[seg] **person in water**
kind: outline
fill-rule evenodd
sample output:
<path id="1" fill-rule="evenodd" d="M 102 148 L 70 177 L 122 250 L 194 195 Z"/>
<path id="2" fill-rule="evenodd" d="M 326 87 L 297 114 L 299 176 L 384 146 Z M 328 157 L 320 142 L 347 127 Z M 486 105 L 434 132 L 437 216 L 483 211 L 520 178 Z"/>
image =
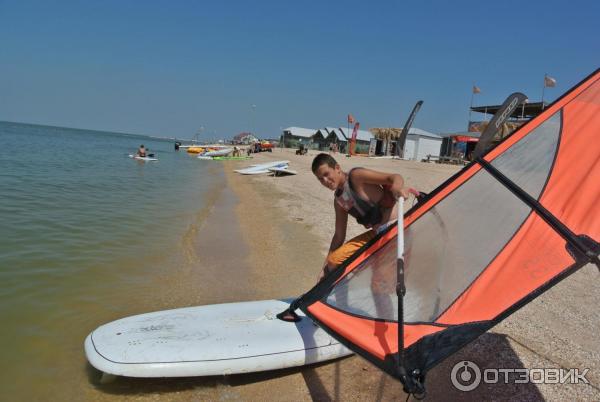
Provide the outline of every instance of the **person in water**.
<path id="1" fill-rule="evenodd" d="M 312 163 L 312 171 L 321 184 L 334 192 L 335 232 L 332 238 L 327 257 L 319 277 L 319 281 L 348 258 L 357 250 L 397 220 L 398 216 L 397 199 L 401 197 L 407 198 L 412 191 L 404 185 L 404 180 L 401 175 L 386 173 L 359 167 L 344 172 L 334 158 L 328 154 L 322 153 L 315 157 Z M 348 218 L 349 214 L 369 230 L 345 242 Z"/>
<path id="2" fill-rule="evenodd" d="M 147 155 L 147 149 L 143 146 L 145 145 L 141 144 L 137 152 L 137 156 L 142 157 L 146 157 Z"/>

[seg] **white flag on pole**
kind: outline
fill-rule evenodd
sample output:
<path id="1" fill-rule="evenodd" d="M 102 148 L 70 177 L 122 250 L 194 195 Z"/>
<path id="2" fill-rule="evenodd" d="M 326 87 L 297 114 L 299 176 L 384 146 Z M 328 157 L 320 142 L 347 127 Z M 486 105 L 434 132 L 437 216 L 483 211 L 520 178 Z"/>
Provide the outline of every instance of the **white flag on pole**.
<path id="1" fill-rule="evenodd" d="M 556 85 L 556 79 L 555 79 L 551 77 L 546 75 L 544 79 L 544 86 L 547 87 L 555 87 Z"/>

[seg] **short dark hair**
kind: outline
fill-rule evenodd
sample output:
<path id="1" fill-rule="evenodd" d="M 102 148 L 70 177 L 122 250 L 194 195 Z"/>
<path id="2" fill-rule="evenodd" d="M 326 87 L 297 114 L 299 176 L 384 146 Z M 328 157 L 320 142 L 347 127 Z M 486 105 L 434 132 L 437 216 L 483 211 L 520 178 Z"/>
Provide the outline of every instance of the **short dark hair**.
<path id="1" fill-rule="evenodd" d="M 335 168 L 336 164 L 337 166 L 337 161 L 327 153 L 319 153 L 314 159 L 312 163 L 312 172 L 315 173 L 319 169 L 321 165 L 326 164 L 331 168 Z"/>

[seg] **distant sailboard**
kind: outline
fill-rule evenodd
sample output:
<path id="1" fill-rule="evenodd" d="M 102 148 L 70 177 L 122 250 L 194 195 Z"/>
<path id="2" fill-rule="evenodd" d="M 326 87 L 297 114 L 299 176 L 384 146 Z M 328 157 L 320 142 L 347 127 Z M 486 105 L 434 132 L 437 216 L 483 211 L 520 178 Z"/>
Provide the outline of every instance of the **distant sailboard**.
<path id="1" fill-rule="evenodd" d="M 244 160 L 251 159 L 254 157 L 250 156 L 216 156 L 212 158 L 212 159 L 216 161 L 225 160 Z"/>
<path id="2" fill-rule="evenodd" d="M 283 161 L 277 161 L 260 164 L 253 165 L 249 167 L 242 169 L 235 170 L 235 172 L 246 175 L 252 175 L 268 173 L 270 168 L 284 168 L 288 166 L 289 162 L 285 160 Z"/>
<path id="3" fill-rule="evenodd" d="M 291 175 L 296 175 L 297 171 L 290 169 L 286 167 L 272 167 L 267 169 L 268 171 L 272 173 L 276 176 Z"/>
<path id="4" fill-rule="evenodd" d="M 207 150 L 199 155 L 198 158 L 205 157 L 223 157 L 228 155 L 233 152 L 233 148 L 222 148 L 218 149 L 211 149 Z"/>
<path id="5" fill-rule="evenodd" d="M 159 160 L 157 158 L 149 157 L 143 157 L 136 155 L 132 154 L 129 154 L 129 157 L 136 160 L 145 161 L 155 161 Z"/>

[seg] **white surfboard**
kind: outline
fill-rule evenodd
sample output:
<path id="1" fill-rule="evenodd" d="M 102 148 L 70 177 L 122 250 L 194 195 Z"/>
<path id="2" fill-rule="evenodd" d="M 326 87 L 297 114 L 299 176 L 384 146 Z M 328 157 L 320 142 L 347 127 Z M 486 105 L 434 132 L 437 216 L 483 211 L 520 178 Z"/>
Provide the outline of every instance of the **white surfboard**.
<path id="1" fill-rule="evenodd" d="M 270 172 L 274 173 L 275 176 L 286 175 L 296 175 L 297 171 L 290 169 L 286 167 L 281 168 L 279 167 L 273 167 L 266 169 Z"/>
<path id="2" fill-rule="evenodd" d="M 209 151 L 207 151 L 199 155 L 198 158 L 203 159 L 200 157 L 209 157 L 222 156 L 226 156 L 233 152 L 233 148 L 220 148 L 222 149 L 217 149 Z"/>
<path id="3" fill-rule="evenodd" d="M 249 167 L 242 169 L 235 170 L 235 172 L 242 174 L 248 175 L 268 173 L 270 168 L 277 167 L 285 167 L 289 165 L 289 161 L 275 161 L 261 164 L 253 165 Z"/>
<path id="4" fill-rule="evenodd" d="M 254 372 L 300 366 L 335 359 L 352 353 L 301 313 L 297 311 L 302 320 L 298 322 L 286 322 L 278 319 L 275 315 L 289 307 L 290 300 L 267 300 L 262 301 L 222 304 L 178 309 L 144 314 L 121 319 L 101 326 L 92 332 L 85 340 L 85 353 L 90 364 L 102 372 L 115 375 L 134 377 L 172 377 L 222 375 Z"/>
<path id="5" fill-rule="evenodd" d="M 137 155 L 129 154 L 129 157 L 135 159 L 135 160 L 148 161 L 155 161 L 159 160 L 157 158 L 147 157 L 142 157 Z"/>

